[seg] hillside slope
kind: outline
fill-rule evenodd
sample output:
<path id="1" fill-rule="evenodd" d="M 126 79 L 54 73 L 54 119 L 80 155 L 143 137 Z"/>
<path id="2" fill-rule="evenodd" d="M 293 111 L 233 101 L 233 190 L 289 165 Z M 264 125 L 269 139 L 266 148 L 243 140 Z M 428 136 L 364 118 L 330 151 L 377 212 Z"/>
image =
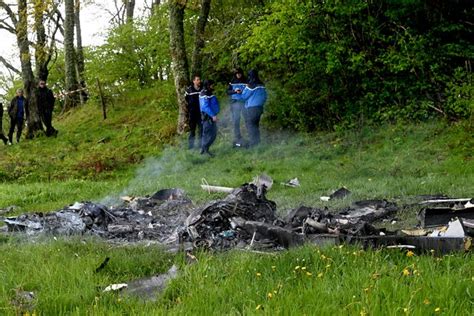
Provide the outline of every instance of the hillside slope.
<path id="1" fill-rule="evenodd" d="M 217 157 L 212 159 L 200 156 L 198 152 L 185 150 L 184 142 L 175 137 L 176 111 L 173 107 L 174 95 L 172 87 L 162 87 L 130 93 L 115 100 L 109 107 L 107 120 L 102 120 L 100 107 L 95 101 L 58 118 L 55 123 L 61 134 L 55 139 L 43 137 L 6 147 L 0 146 L 0 208 L 15 205 L 21 210 L 51 210 L 78 200 L 95 200 L 109 202 L 124 194 L 149 194 L 164 187 L 182 187 L 197 204 L 213 198 L 199 188 L 202 181 L 218 185 L 235 187 L 262 173 L 266 173 L 274 178 L 276 184 L 268 195 L 284 209 L 303 204 L 322 205 L 319 198 L 342 186 L 348 187 L 353 193 L 350 199 L 375 198 L 401 198 L 419 194 L 443 194 L 455 196 L 474 196 L 473 126 L 469 121 L 450 125 L 437 121 L 414 125 L 387 125 L 335 133 L 295 134 L 289 131 L 263 131 L 264 144 L 253 150 L 231 149 L 231 136 L 227 127 L 229 112 L 222 97 L 224 108 L 221 118 L 218 140 L 213 147 Z M 289 188 L 279 184 L 297 176 L 301 183 L 301 188 Z"/>

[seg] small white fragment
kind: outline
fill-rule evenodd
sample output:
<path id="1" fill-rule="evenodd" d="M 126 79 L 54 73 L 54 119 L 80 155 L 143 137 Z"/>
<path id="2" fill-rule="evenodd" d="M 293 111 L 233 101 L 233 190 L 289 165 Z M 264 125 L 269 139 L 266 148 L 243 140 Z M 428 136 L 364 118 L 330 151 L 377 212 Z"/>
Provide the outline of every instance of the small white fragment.
<path id="1" fill-rule="evenodd" d="M 103 291 L 103 292 L 118 291 L 123 289 L 129 286 L 127 285 L 129 284 L 123 283 L 119 284 L 112 284 L 106 287 Z"/>
<path id="2" fill-rule="evenodd" d="M 320 199 L 321 201 L 325 201 L 326 202 L 330 200 L 330 197 L 326 196 L 321 196 Z"/>

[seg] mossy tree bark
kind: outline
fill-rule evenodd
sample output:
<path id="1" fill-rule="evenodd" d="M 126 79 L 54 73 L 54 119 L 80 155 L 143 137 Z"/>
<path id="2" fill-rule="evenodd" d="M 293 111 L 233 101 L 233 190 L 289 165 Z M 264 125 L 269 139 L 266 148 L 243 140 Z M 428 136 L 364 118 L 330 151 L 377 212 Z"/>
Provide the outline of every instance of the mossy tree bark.
<path id="1" fill-rule="evenodd" d="M 187 118 L 188 112 L 185 97 L 185 90 L 188 83 L 189 75 L 189 68 L 185 44 L 183 19 L 184 21 L 185 1 L 171 0 L 169 3 L 169 15 L 170 45 L 170 50 L 172 61 L 172 71 L 174 78 L 178 104 L 178 109 L 179 109 L 177 130 L 179 134 L 184 133 L 187 127 Z"/>

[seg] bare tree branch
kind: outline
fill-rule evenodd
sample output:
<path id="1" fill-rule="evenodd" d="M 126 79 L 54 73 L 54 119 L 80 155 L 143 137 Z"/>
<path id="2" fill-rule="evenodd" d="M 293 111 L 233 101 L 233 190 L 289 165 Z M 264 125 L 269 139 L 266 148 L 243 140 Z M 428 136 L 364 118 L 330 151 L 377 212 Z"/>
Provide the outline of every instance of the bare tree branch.
<path id="1" fill-rule="evenodd" d="M 22 75 L 21 74 L 20 70 L 19 70 L 15 67 L 2 56 L 0 56 L 0 61 L 4 66 L 18 75 Z"/>
<path id="2" fill-rule="evenodd" d="M 13 25 L 16 29 L 16 26 L 18 22 L 17 18 L 15 14 L 11 8 L 10 5 L 6 4 L 3 0 L 0 0 L 0 8 L 2 8 L 5 10 L 13 24 Z"/>

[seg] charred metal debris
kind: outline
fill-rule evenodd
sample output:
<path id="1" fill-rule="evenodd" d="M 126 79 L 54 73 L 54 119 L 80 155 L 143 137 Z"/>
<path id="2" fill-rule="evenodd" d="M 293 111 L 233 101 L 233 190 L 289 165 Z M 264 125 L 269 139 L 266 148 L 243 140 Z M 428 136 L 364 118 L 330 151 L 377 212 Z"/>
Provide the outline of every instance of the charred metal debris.
<path id="1" fill-rule="evenodd" d="M 250 183 L 233 190 L 224 199 L 211 202 L 201 207 L 195 207 L 181 189 L 166 189 L 146 197 L 123 197 L 121 205 L 110 207 L 90 202 L 76 203 L 53 213 L 31 213 L 13 217 L 2 218 L 7 227 L 4 233 L 11 234 L 20 232 L 29 236 L 48 235 L 91 235 L 118 242 L 154 241 L 171 249 L 206 248 L 216 250 L 224 250 L 234 248 L 258 250 L 274 250 L 283 249 L 309 242 L 319 244 L 357 243 L 367 247 L 412 248 L 443 253 L 454 251 L 470 251 L 474 227 L 474 207 L 472 199 L 427 198 L 416 204 L 422 209 L 418 215 L 420 223 L 416 229 L 397 230 L 393 231 L 377 228 L 374 224 L 394 217 L 399 209 L 395 203 L 385 200 L 369 200 L 355 202 L 350 206 L 338 211 L 302 206 L 292 210 L 283 218 L 276 216 L 277 205 L 266 198 L 266 186 Z M 350 191 L 343 189 L 330 198 L 349 195 Z"/>

